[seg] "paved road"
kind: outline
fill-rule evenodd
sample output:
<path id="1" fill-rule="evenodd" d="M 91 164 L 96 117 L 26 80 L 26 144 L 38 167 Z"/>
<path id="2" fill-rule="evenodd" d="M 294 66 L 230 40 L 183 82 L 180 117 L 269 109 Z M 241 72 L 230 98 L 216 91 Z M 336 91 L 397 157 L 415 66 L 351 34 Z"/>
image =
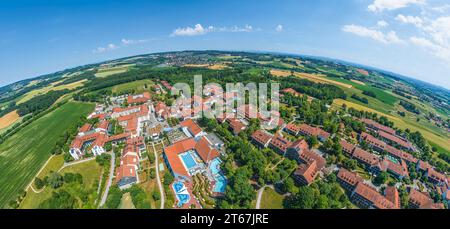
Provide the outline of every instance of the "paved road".
<path id="1" fill-rule="evenodd" d="M 274 189 L 274 186 L 272 185 L 266 185 L 264 186 L 258 190 L 258 194 L 256 204 L 255 209 L 260 209 L 260 204 L 262 196 L 263 193 L 266 187 L 268 187 Z"/>
<path id="2" fill-rule="evenodd" d="M 95 157 L 91 157 L 86 159 L 81 160 L 68 163 L 64 163 L 64 165 L 57 171 L 59 172 L 63 170 L 64 168 L 78 164 L 86 162 L 93 160 L 95 160 Z"/>
<path id="3" fill-rule="evenodd" d="M 114 174 L 115 162 L 115 153 L 113 152 L 108 154 L 112 155 L 111 156 L 111 160 L 110 171 L 109 178 L 107 182 L 108 182 L 106 186 L 105 192 L 103 194 L 101 201 L 99 205 L 99 207 L 102 207 L 105 203 L 108 195 L 109 189 L 111 185 Z"/>
<path id="4" fill-rule="evenodd" d="M 158 156 L 155 147 L 154 148 L 154 144 L 152 141 L 153 152 L 154 150 L 155 161 L 156 179 L 157 179 L 158 185 L 160 191 L 161 201 L 160 209 L 164 209 L 164 205 L 165 199 L 163 187 L 161 183 L 160 177 L 159 174 L 159 167 Z"/>

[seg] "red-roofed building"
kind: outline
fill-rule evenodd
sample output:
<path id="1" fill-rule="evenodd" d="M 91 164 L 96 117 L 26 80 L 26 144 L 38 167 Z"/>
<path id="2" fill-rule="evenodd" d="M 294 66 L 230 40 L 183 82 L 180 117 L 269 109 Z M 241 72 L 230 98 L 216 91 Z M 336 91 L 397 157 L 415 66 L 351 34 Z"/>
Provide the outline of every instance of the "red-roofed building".
<path id="1" fill-rule="evenodd" d="M 411 143 L 403 139 L 391 134 L 382 131 L 378 133 L 381 139 L 382 139 L 389 144 L 398 146 L 403 149 L 408 150 L 413 150 L 414 148 Z"/>
<path id="2" fill-rule="evenodd" d="M 258 130 L 254 132 L 251 137 L 253 142 L 258 146 L 262 148 L 264 148 L 268 147 L 271 140 L 272 140 L 273 136 L 266 132 L 262 130 Z"/>
<path id="3" fill-rule="evenodd" d="M 341 168 L 338 173 L 337 177 L 338 181 L 344 189 L 352 193 L 356 186 L 359 182 L 363 182 L 363 180 L 359 175 L 359 174 L 351 172 L 344 168 Z"/>
<path id="4" fill-rule="evenodd" d="M 385 147 L 386 147 L 386 143 L 365 132 L 364 132 L 362 133 L 361 134 L 361 140 L 363 140 L 371 146 L 372 148 L 373 149 L 380 152 L 384 151 Z"/>
<path id="5" fill-rule="evenodd" d="M 136 95 L 129 95 L 127 98 L 127 103 L 130 104 L 140 104 L 148 102 L 151 98 L 151 96 L 149 92 L 144 92 L 144 93 Z"/>
<path id="6" fill-rule="evenodd" d="M 90 131 L 92 127 L 92 125 L 88 123 L 85 124 L 81 127 L 79 129 L 79 133 L 82 133 Z"/>
<path id="7" fill-rule="evenodd" d="M 440 173 L 434 169 L 430 167 L 427 172 L 426 175 L 429 181 L 434 184 L 437 185 L 441 185 L 446 184 L 449 182 L 444 174 Z"/>
<path id="8" fill-rule="evenodd" d="M 289 146 L 285 155 L 288 158 L 292 160 L 297 160 L 295 161 L 299 162 L 299 156 L 302 152 L 304 150 L 310 149 L 308 143 L 303 139 L 301 139 L 294 142 Z"/>
<path id="9" fill-rule="evenodd" d="M 356 187 L 351 196 L 352 201 L 357 205 L 362 208 L 369 209 L 397 209 L 397 208 L 394 203 L 390 201 L 376 190 L 369 186 L 361 182 L 359 182 Z"/>
<path id="10" fill-rule="evenodd" d="M 354 150 L 356 147 L 356 145 L 350 143 L 349 144 L 346 140 L 342 139 L 341 138 L 340 143 L 342 147 L 342 151 L 347 154 L 352 155 Z"/>
<path id="11" fill-rule="evenodd" d="M 411 189 L 409 195 L 409 208 L 418 209 L 442 209 L 445 207 L 441 204 L 438 204 L 434 203 L 432 199 L 426 194 L 421 192 L 414 189 Z"/>
<path id="12" fill-rule="evenodd" d="M 290 124 L 287 124 L 284 130 L 288 133 L 292 135 L 296 136 L 298 135 L 300 131 L 300 127 L 297 125 L 293 123 L 288 123 Z"/>
<path id="13" fill-rule="evenodd" d="M 309 150 L 302 150 L 299 154 L 299 162 L 301 163 L 298 168 L 293 174 L 293 177 L 296 182 L 302 185 L 310 185 L 315 179 L 319 173 L 325 166 L 326 162 L 324 158 L 317 154 Z"/>
<path id="14" fill-rule="evenodd" d="M 170 115 L 170 110 L 166 105 L 165 103 L 159 101 L 155 106 L 155 112 L 157 117 L 163 119 L 167 119 Z"/>
<path id="15" fill-rule="evenodd" d="M 387 126 L 382 125 L 370 119 L 362 118 L 359 120 L 367 125 L 365 126 L 375 131 L 380 131 L 380 130 L 386 133 L 388 133 L 394 135 L 396 134 L 396 131 L 393 129 Z"/>
<path id="16" fill-rule="evenodd" d="M 183 121 L 179 124 L 183 127 L 183 131 L 189 136 L 190 135 L 193 137 L 197 137 L 202 136 L 206 133 L 191 119 L 187 119 Z"/>
<path id="17" fill-rule="evenodd" d="M 196 152 L 205 163 L 209 163 L 212 160 L 220 156 L 220 154 L 217 150 L 212 147 L 211 148 L 211 143 L 208 141 L 206 137 L 202 137 L 197 143 L 195 147 Z"/>
<path id="18" fill-rule="evenodd" d="M 399 179 L 403 179 L 404 177 L 408 177 L 409 175 L 406 163 L 402 160 L 400 160 L 400 164 L 395 163 L 390 160 L 386 158 L 383 159 L 372 169 L 378 173 L 382 171 L 386 171 Z"/>
<path id="19" fill-rule="evenodd" d="M 300 134 L 308 136 L 315 136 L 322 142 L 326 140 L 330 137 L 330 134 L 322 129 L 317 127 L 313 127 L 309 125 L 305 124 L 302 124 L 298 126 Z"/>
<path id="20" fill-rule="evenodd" d="M 280 135 L 277 135 L 270 141 L 269 146 L 269 147 L 279 154 L 284 155 L 292 143 L 288 140 L 284 138 Z"/>
<path id="21" fill-rule="evenodd" d="M 353 152 L 352 157 L 356 159 L 359 162 L 363 164 L 367 167 L 370 168 L 378 164 L 379 160 L 380 159 L 376 156 L 358 147 L 356 147 Z"/>
<path id="22" fill-rule="evenodd" d="M 394 186 L 387 186 L 385 190 L 385 195 L 388 200 L 393 203 L 396 208 L 399 209 L 401 208 L 400 201 L 399 193 L 396 187 Z"/>
<path id="23" fill-rule="evenodd" d="M 242 131 L 246 129 L 246 125 L 243 122 L 236 118 L 229 118 L 231 119 L 227 119 L 227 123 L 228 122 L 231 129 L 235 135 L 237 135 Z"/>

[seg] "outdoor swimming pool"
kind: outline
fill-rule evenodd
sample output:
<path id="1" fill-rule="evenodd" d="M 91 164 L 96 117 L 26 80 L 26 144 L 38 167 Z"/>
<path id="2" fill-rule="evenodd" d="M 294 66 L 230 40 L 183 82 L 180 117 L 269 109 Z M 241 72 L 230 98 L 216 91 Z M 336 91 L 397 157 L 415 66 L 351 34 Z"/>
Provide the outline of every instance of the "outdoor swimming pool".
<path id="1" fill-rule="evenodd" d="M 220 193 L 224 193 L 226 189 L 226 184 L 227 182 L 225 176 L 222 175 L 220 169 L 219 164 L 220 166 L 221 160 L 218 158 L 217 158 L 212 161 L 211 162 L 209 168 L 213 177 L 215 181 L 215 184 L 213 188 L 213 192 Z"/>
<path id="2" fill-rule="evenodd" d="M 186 152 L 186 153 L 180 155 L 181 159 L 182 159 L 184 164 L 187 168 L 189 170 L 195 167 L 197 164 L 194 159 L 190 152 Z"/>
<path id="3" fill-rule="evenodd" d="M 172 186 L 173 189 L 176 195 L 178 202 L 177 206 L 180 207 L 186 203 L 188 203 L 190 200 L 190 196 L 185 186 L 182 182 L 175 182 Z"/>

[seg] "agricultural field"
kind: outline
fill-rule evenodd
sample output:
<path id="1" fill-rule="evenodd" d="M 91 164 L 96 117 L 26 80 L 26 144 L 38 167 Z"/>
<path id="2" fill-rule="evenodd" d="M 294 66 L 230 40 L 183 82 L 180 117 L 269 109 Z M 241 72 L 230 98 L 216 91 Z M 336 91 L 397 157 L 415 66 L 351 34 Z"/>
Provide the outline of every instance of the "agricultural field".
<path id="1" fill-rule="evenodd" d="M 96 77 L 102 78 L 110 76 L 116 74 L 123 73 L 128 71 L 130 67 L 134 66 L 132 65 L 121 65 L 119 66 L 103 68 L 98 69 L 98 70 L 95 74 Z"/>
<path id="2" fill-rule="evenodd" d="M 44 116 L 25 127 L 9 138 L 4 143 L 0 145 L 0 166 L 2 175 L 0 178 L 0 193 L 3 193 L 0 197 L 0 206 L 3 207 L 21 191 L 25 188 L 50 156 L 52 147 L 56 142 L 58 138 L 70 125 L 78 120 L 81 116 L 85 116 L 95 108 L 93 104 L 73 102 L 69 102 L 59 108 Z"/>
<path id="3" fill-rule="evenodd" d="M 318 83 L 332 84 L 346 88 L 351 88 L 354 87 L 350 84 L 340 82 L 330 79 L 323 75 L 312 74 L 306 73 L 294 72 L 294 75 L 297 77 L 309 80 Z M 285 77 L 291 75 L 291 71 L 277 70 L 271 70 L 270 73 L 275 76 Z"/>
<path id="4" fill-rule="evenodd" d="M 10 126 L 20 119 L 20 117 L 17 112 L 16 110 L 14 111 L 12 111 L 9 113 L 0 118 L 0 130 L 6 128 Z"/>
<path id="5" fill-rule="evenodd" d="M 55 91 L 67 89 L 72 89 L 77 88 L 83 86 L 84 82 L 86 82 L 86 80 L 82 80 L 68 84 L 63 85 L 55 86 L 54 85 L 58 84 L 60 81 L 53 83 L 46 87 L 34 90 L 27 93 L 19 100 L 18 99 L 17 104 L 23 103 L 29 100 L 38 95 L 44 94 L 50 91 L 51 90 Z"/>

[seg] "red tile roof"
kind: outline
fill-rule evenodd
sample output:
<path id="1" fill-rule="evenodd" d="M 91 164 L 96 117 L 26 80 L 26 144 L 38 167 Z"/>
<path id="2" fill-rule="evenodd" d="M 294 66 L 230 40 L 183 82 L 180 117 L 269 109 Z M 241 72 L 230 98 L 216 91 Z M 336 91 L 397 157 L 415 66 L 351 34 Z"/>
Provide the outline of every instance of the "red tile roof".
<path id="1" fill-rule="evenodd" d="M 187 177 L 189 175 L 179 157 L 178 158 L 178 154 L 191 150 L 195 148 L 196 143 L 194 138 L 190 138 L 177 142 L 170 146 L 164 148 L 164 151 L 167 159 L 173 172 Z"/>
<path id="2" fill-rule="evenodd" d="M 393 203 L 396 208 L 400 209 L 400 200 L 399 193 L 396 187 L 394 186 L 387 186 L 385 190 L 385 195 L 388 200 Z"/>
<path id="3" fill-rule="evenodd" d="M 281 152 L 286 152 L 287 148 L 291 146 L 292 142 L 284 138 L 280 135 L 276 135 L 270 142 L 270 146 Z"/>
<path id="4" fill-rule="evenodd" d="M 293 123 L 288 123 L 290 124 L 287 124 L 285 128 L 287 131 L 292 133 L 296 135 L 299 133 L 300 129 L 301 128 L 297 125 Z"/>
<path id="5" fill-rule="evenodd" d="M 352 186 L 356 186 L 359 182 L 363 182 L 363 180 L 359 175 L 359 174 L 351 172 L 344 168 L 341 168 L 338 173 L 337 178 L 342 180 L 343 181 L 344 181 Z"/>
<path id="6" fill-rule="evenodd" d="M 288 148 L 292 148 L 297 150 L 298 151 L 305 150 L 309 148 L 309 146 L 307 142 L 303 139 L 300 139 L 292 143 L 290 147 Z"/>
<path id="7" fill-rule="evenodd" d="M 91 130 L 92 126 L 91 124 L 87 123 L 85 124 L 81 127 L 80 126 L 79 132 L 86 132 L 90 130 Z"/>
<path id="8" fill-rule="evenodd" d="M 151 96 L 149 92 L 144 92 L 144 93 L 137 95 L 129 95 L 127 98 L 127 100 L 128 104 L 143 103 L 144 103 L 150 100 L 151 98 Z"/>
<path id="9" fill-rule="evenodd" d="M 251 137 L 253 140 L 264 146 L 266 145 L 272 140 L 273 136 L 272 136 L 266 132 L 262 130 L 258 130 L 254 132 Z"/>
<path id="10" fill-rule="evenodd" d="M 386 158 L 383 159 L 383 160 L 379 162 L 378 167 L 381 171 L 389 171 L 400 176 L 404 177 L 409 176 L 409 175 L 406 163 L 402 160 L 400 160 L 400 164 L 395 163 L 391 161 Z"/>
<path id="11" fill-rule="evenodd" d="M 308 185 L 312 183 L 314 181 L 318 174 L 317 162 L 315 161 L 310 162 L 312 163 L 306 164 L 301 164 L 294 173 L 294 175 L 302 177 Z"/>
<path id="12" fill-rule="evenodd" d="M 341 139 L 340 142 L 343 151 L 349 154 L 352 154 L 354 149 L 356 148 L 356 145 L 349 143 L 345 140 L 343 139 Z"/>
<path id="13" fill-rule="evenodd" d="M 372 203 L 374 207 L 378 208 L 379 209 L 395 209 L 396 207 L 395 205 L 377 191 L 369 186 L 361 182 L 359 183 L 358 183 L 354 191 L 357 194 Z"/>
<path id="14" fill-rule="evenodd" d="M 380 137 L 381 137 L 388 140 L 396 143 L 405 148 L 412 148 L 412 144 L 398 137 L 388 133 L 381 131 L 383 132 L 379 132 Z"/>
<path id="15" fill-rule="evenodd" d="M 356 147 L 352 155 L 355 158 L 371 166 L 372 166 L 376 165 L 379 161 L 378 157 L 358 147 Z"/>
<path id="16" fill-rule="evenodd" d="M 116 181 L 120 181 L 122 178 L 127 177 L 137 177 L 136 170 L 135 166 L 131 165 L 121 165 L 123 166 L 119 166 L 116 173 Z"/>
<path id="17" fill-rule="evenodd" d="M 414 189 L 411 189 L 409 195 L 409 202 L 419 207 L 420 208 L 431 208 L 432 203 L 433 205 L 433 200 L 426 194 L 421 192 Z"/>
<path id="18" fill-rule="evenodd" d="M 197 135 L 202 132 L 202 129 L 191 119 L 187 119 L 183 121 L 179 124 L 183 127 L 187 127 L 190 133 L 194 135 L 194 136 Z"/>
<path id="19" fill-rule="evenodd" d="M 195 147 L 195 149 L 198 154 L 205 163 L 207 163 L 212 160 L 220 156 L 220 154 L 216 149 L 212 148 L 210 142 L 205 138 L 207 137 L 202 137 L 197 143 Z"/>
<path id="20" fill-rule="evenodd" d="M 382 125 L 370 119 L 363 118 L 359 120 L 364 123 L 370 127 L 377 130 L 381 130 L 387 133 L 393 134 L 393 136 L 396 132 L 395 130 L 387 126 Z"/>
<path id="21" fill-rule="evenodd" d="M 365 132 L 362 132 L 361 134 L 361 138 L 363 139 L 369 144 L 373 146 L 377 147 L 381 149 L 384 149 L 386 147 L 386 143 Z"/>
<path id="22" fill-rule="evenodd" d="M 227 121 L 232 129 L 234 134 L 238 134 L 246 128 L 246 125 L 240 121 L 241 120 L 234 118 L 230 118 L 232 119 L 227 119 Z"/>

